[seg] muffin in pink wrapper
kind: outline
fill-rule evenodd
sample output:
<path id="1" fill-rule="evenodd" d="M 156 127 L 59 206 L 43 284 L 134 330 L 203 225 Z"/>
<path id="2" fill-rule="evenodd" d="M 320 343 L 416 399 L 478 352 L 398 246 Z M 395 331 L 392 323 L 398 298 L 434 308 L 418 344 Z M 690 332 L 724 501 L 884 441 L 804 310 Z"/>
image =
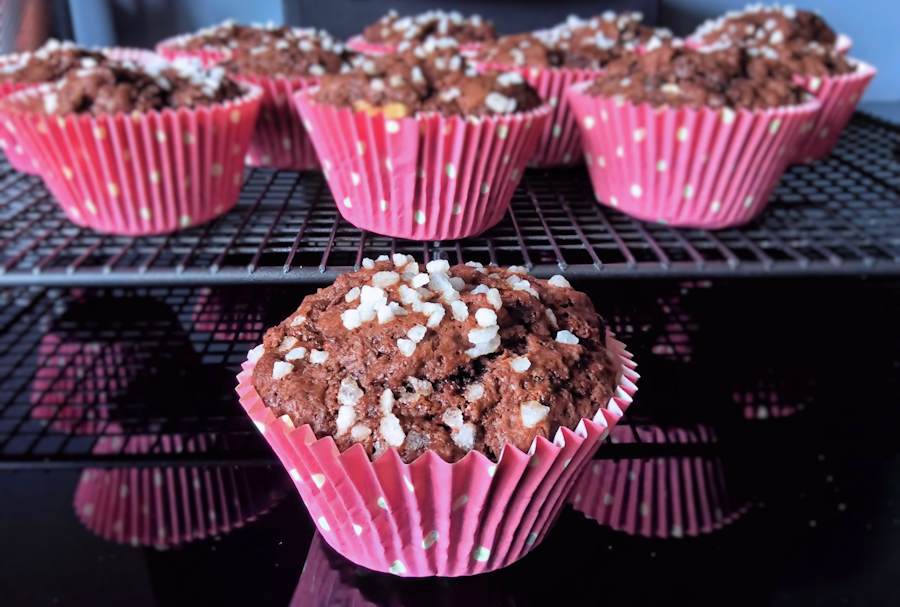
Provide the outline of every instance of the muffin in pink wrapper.
<path id="1" fill-rule="evenodd" d="M 631 403 L 638 377 L 629 354 L 606 330 L 586 295 L 573 290 L 561 275 L 544 282 L 500 268 L 454 266 L 436 259 L 423 268 L 402 254 L 389 261 L 364 262 L 364 270 L 341 276 L 334 285 L 306 298 L 300 308 L 280 325 L 268 331 L 263 344 L 252 350 L 237 381 L 241 404 L 285 466 L 325 541 L 349 560 L 373 570 L 414 577 L 471 575 L 502 568 L 520 559 L 543 539 L 559 512 L 577 474 Z"/>
<path id="2" fill-rule="evenodd" d="M 203 223 L 229 210 L 236 202 L 243 176 L 243 160 L 263 94 L 259 89 L 230 82 L 219 67 L 207 73 L 188 62 L 139 64 L 109 60 L 54 83 L 14 94 L 0 101 L 0 117 L 14 126 L 26 151 L 41 163 L 43 180 L 72 222 L 105 233 L 136 235 L 163 233 Z"/>
<path id="3" fill-rule="evenodd" d="M 80 522 L 92 533 L 110 542 L 140 547 L 167 549 L 202 539 L 224 535 L 253 521 L 267 512 L 287 494 L 290 487 L 280 470 L 266 468 L 249 470 L 231 466 L 153 466 L 122 468 L 88 468 L 82 472 L 74 495 L 73 508 Z M 93 449 L 96 455 L 113 454 L 123 457 L 153 454 L 204 453 L 214 438 L 200 435 L 188 439 L 175 435 L 103 436 Z"/>
<path id="4" fill-rule="evenodd" d="M 534 152 L 550 110 L 517 74 L 468 75 L 461 72 L 440 76 L 440 88 L 428 85 L 431 68 L 401 61 L 388 65 L 375 64 L 340 75 L 324 76 L 319 87 L 295 94 L 295 101 L 320 158 L 330 188 L 342 216 L 357 227 L 390 236 L 424 240 L 456 239 L 479 234 L 501 220 L 528 161 Z"/>
<path id="5" fill-rule="evenodd" d="M 603 525 L 628 534 L 646 537 L 671 538 L 694 537 L 713 532 L 737 520 L 749 509 L 749 502 L 731 495 L 723 461 L 713 455 L 675 455 L 645 459 L 595 460 L 587 466 L 572 491 L 570 501 L 574 509 Z M 635 431 L 641 444 L 713 444 L 717 442 L 716 431 L 703 425 L 689 428 L 632 427 L 621 425 L 611 430 L 611 443 L 628 444 L 637 442 Z"/>
<path id="6" fill-rule="evenodd" d="M 858 103 L 877 71 L 873 66 L 860 61 L 851 60 L 854 70 L 848 73 L 822 76 L 800 75 L 796 77 L 797 81 L 820 101 L 821 108 L 814 120 L 802 126 L 803 138 L 799 141 L 795 157 L 799 162 L 809 162 L 823 158 L 831 153 L 844 129 L 852 117 Z"/>
<path id="7" fill-rule="evenodd" d="M 597 200 L 636 218 L 679 226 L 718 229 L 747 223 L 762 211 L 788 163 L 803 124 L 815 117 L 820 104 L 792 82 L 792 75 L 777 64 L 767 62 L 760 71 L 745 67 L 757 64 L 740 49 L 717 52 L 703 52 L 677 45 L 665 45 L 656 50 L 624 57 L 609 64 L 604 74 L 593 82 L 576 85 L 569 90 L 569 99 L 582 131 L 584 151 Z"/>
<path id="8" fill-rule="evenodd" d="M 319 165 L 315 150 L 292 101 L 292 93 L 316 84 L 318 76 L 337 73 L 345 66 L 343 44 L 335 40 L 327 32 L 308 29 L 291 28 L 278 35 L 252 41 L 248 47 L 241 39 L 232 49 L 231 58 L 222 65 L 236 81 L 256 85 L 264 91 L 258 119 L 250 144 L 247 161 L 250 165 L 292 170 L 305 170 L 318 169 Z"/>

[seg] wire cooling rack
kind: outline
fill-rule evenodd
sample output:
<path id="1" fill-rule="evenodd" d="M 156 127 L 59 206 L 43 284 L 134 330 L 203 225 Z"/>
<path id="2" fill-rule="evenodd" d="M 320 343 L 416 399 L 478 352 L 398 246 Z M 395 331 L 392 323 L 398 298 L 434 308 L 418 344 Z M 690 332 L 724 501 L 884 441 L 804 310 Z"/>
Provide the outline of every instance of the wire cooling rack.
<path id="1" fill-rule="evenodd" d="M 361 231 L 340 218 L 322 175 L 256 169 L 248 172 L 237 208 L 212 223 L 168 236 L 133 238 L 104 236 L 68 223 L 40 181 L 0 165 L 0 285 L 44 285 L 237 284 L 251 282 L 323 283 L 360 264 L 362 258 L 402 251 L 424 259 L 443 257 L 454 261 L 525 265 L 541 278 L 562 271 L 575 278 L 606 276 L 646 277 L 651 276 L 691 277 L 871 274 L 900 274 L 900 128 L 860 113 L 847 128 L 834 154 L 823 162 L 791 168 L 780 183 L 770 207 L 756 222 L 742 228 L 719 231 L 679 230 L 660 224 L 640 222 L 596 204 L 584 169 L 527 172 L 504 221 L 481 236 L 460 241 L 418 242 L 387 238 Z"/>

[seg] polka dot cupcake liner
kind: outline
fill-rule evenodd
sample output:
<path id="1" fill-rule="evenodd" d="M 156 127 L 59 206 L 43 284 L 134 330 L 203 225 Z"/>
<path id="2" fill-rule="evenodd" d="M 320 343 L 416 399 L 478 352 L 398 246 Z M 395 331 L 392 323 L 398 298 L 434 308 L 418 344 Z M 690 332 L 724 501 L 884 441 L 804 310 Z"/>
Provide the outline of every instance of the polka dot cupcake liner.
<path id="1" fill-rule="evenodd" d="M 739 519 L 749 508 L 749 501 L 734 498 L 730 493 L 722 460 L 714 456 L 667 456 L 647 459 L 595 460 L 589 464 L 579 478 L 570 496 L 570 502 L 574 509 L 600 524 L 630 535 L 658 538 L 694 537 L 716 531 Z M 713 443 L 717 441 L 715 433 L 711 428 L 699 426 L 695 428 L 672 428 L 646 427 L 636 429 L 642 444 L 684 444 Z M 611 441 L 615 443 L 635 443 L 632 427 L 618 426 L 611 431 Z"/>
<path id="2" fill-rule="evenodd" d="M 307 424 L 296 429 L 286 416 L 277 419 L 252 386 L 253 363 L 245 361 L 237 389 L 241 404 L 288 471 L 321 535 L 332 548 L 352 562 L 372 570 L 413 577 L 434 576 L 459 577 L 501 569 L 520 559 L 541 542 L 557 516 L 580 470 L 588 463 L 601 442 L 631 404 L 638 377 L 635 364 L 622 344 L 609 335 L 606 342 L 622 363 L 620 377 L 614 398 L 591 419 L 582 419 L 575 430 L 560 428 L 552 442 L 539 436 L 526 454 L 513 446 L 505 448 L 496 464 L 474 450 L 452 465 L 429 451 L 410 464 L 403 463 L 393 447 L 372 462 L 360 444 L 339 453 L 332 437 L 317 439 Z"/>
<path id="3" fill-rule="evenodd" d="M 82 471 L 74 496 L 73 508 L 79 521 L 94 535 L 118 544 L 166 549 L 207 538 L 224 535 L 253 521 L 267 512 L 284 498 L 290 488 L 281 470 L 264 468 L 251 470 L 232 466 L 181 467 L 89 468 Z M 187 440 L 177 436 L 128 435 L 101 438 L 93 451 L 97 454 L 132 454 L 204 452 L 212 441 L 203 436 Z"/>
<path id="4" fill-rule="evenodd" d="M 396 52 L 396 45 L 369 42 L 361 35 L 356 35 L 347 40 L 346 46 L 349 50 L 366 55 L 378 57 L 392 54 Z M 464 43 L 459 46 L 461 55 L 473 57 L 481 49 L 482 43 Z"/>
<path id="5" fill-rule="evenodd" d="M 6 121 L 0 121 L 0 148 L 5 154 L 10 165 L 16 170 L 23 173 L 36 175 L 40 174 L 40 165 L 36 158 L 27 152 L 14 133 L 7 125 Z M 98 49 L 108 54 L 112 57 L 123 60 L 142 61 L 155 57 L 155 54 L 143 49 L 119 48 Z M 38 85 L 26 83 L 0 83 L 0 98 Z M 0 57 L 0 68 L 5 64 L 18 62 L 22 56 L 17 54 Z"/>
<path id="6" fill-rule="evenodd" d="M 313 78 L 273 78 L 258 76 L 242 75 L 232 77 L 237 81 L 255 85 L 263 89 L 263 96 L 258 117 L 248 151 L 247 164 L 252 166 L 269 167 L 288 170 L 318 170 L 320 165 L 312 142 L 304 127 L 291 98 L 294 92 L 310 86 L 317 81 Z"/>
<path id="7" fill-rule="evenodd" d="M 873 66 L 860 61 L 852 60 L 856 67 L 856 72 L 842 75 L 822 77 L 796 76 L 797 83 L 804 87 L 821 102 L 821 110 L 813 120 L 806 121 L 801 127 L 802 138 L 800 139 L 794 160 L 798 162 L 809 162 L 823 158 L 830 154 L 837 143 L 841 133 L 851 119 L 858 103 L 877 71 Z"/>
<path id="8" fill-rule="evenodd" d="M 447 116 L 431 113 L 396 119 L 389 118 L 380 112 L 374 115 L 316 102 L 312 96 L 314 88 L 295 94 L 294 98 L 323 166 L 323 170 L 340 214 L 358 228 L 389 236 L 419 240 L 457 239 L 477 235 L 499 222 L 507 210 L 512 196 L 536 147 L 550 111 L 547 105 L 531 111 L 499 116 L 476 117 Z"/>
<path id="9" fill-rule="evenodd" d="M 639 219 L 684 227 L 719 229 L 748 223 L 764 209 L 797 144 L 802 124 L 814 119 L 821 105 L 815 98 L 799 105 L 761 110 L 653 107 L 648 104 L 632 104 L 619 97 L 610 98 L 586 94 L 585 83 L 573 85 L 567 93 L 581 130 L 585 156 L 596 198 L 599 202 Z"/>
<path id="10" fill-rule="evenodd" d="M 204 47 L 196 49 L 188 49 L 184 48 L 183 44 L 192 37 L 192 34 L 183 34 L 168 38 L 158 43 L 155 47 L 155 52 L 170 62 L 180 58 L 193 58 L 199 60 L 204 67 L 211 67 L 228 59 L 231 54 L 224 50 L 211 47 Z"/>
<path id="11" fill-rule="evenodd" d="M 536 153 L 528 164 L 534 167 L 547 167 L 572 165 L 580 163 L 583 156 L 580 130 L 565 95 L 567 89 L 574 84 L 593 79 L 602 72 L 598 70 L 567 68 L 545 68 L 523 67 L 519 68 L 489 64 L 479 64 L 478 69 L 482 71 L 497 70 L 518 72 L 537 91 L 542 100 L 552 108 L 550 116 L 541 134 Z"/>
<path id="12" fill-rule="evenodd" d="M 262 90 L 249 86 L 243 96 L 228 102 L 202 107 L 128 114 L 50 116 L 26 107 L 48 90 L 42 86 L 10 95 L 0 118 L 14 129 L 27 153 L 36 158 L 41 165 L 41 176 L 68 218 L 74 223 L 103 233 L 133 235 L 166 233 L 206 222 L 226 212 L 235 205 L 242 184 L 244 159 L 262 98 Z"/>

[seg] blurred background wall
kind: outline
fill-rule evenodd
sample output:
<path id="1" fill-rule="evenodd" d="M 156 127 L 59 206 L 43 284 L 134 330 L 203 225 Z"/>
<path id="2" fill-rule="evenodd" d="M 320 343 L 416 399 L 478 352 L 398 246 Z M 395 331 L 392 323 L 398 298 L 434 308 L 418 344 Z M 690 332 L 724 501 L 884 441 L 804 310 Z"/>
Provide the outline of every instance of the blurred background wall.
<path id="1" fill-rule="evenodd" d="M 494 19 L 501 32 L 512 32 L 558 21 L 571 13 L 596 14 L 608 9 L 619 10 L 627 8 L 643 11 L 648 21 L 665 25 L 682 34 L 688 32 L 704 19 L 747 4 L 746 0 L 565 0 L 561 1 L 508 0 L 175 0 L 0 0 L 0 6 L 47 1 L 57 13 L 69 12 L 73 36 L 80 42 L 90 44 L 125 44 L 148 46 L 162 38 L 230 18 L 245 21 L 288 23 L 323 27 L 340 36 L 350 35 L 392 7 L 402 12 L 416 12 L 430 8 L 456 8 L 465 12 L 477 12 Z M 866 100 L 897 101 L 900 95 L 900 0 L 801 0 L 794 3 L 800 7 L 819 11 L 834 28 L 849 35 L 854 39 L 853 55 L 876 65 L 881 70 L 867 92 Z"/>

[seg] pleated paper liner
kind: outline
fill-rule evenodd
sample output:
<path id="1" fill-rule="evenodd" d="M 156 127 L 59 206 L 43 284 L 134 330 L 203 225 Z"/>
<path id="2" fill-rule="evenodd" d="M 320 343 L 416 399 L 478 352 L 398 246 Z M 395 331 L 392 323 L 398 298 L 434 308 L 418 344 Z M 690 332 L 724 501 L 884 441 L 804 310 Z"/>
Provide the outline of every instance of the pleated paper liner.
<path id="1" fill-rule="evenodd" d="M 396 52 L 396 45 L 381 43 L 376 43 L 368 41 L 361 35 L 356 35 L 347 40 L 346 47 L 355 52 L 371 56 L 382 56 L 392 54 Z M 463 43 L 459 45 L 461 55 L 468 56 L 474 56 L 482 46 L 482 43 Z"/>
<path id="2" fill-rule="evenodd" d="M 15 133 L 15 126 L 4 120 L 0 120 L 0 147 L 4 152 L 11 166 L 19 172 L 36 175 L 40 174 L 40 165 L 36 158 L 27 153 L 25 149 L 18 140 Z M 116 59 L 138 61 L 143 61 L 155 57 L 154 53 L 143 49 L 123 48 L 103 48 L 97 50 L 101 51 Z M 0 87 L 0 98 L 19 91 L 39 85 L 32 83 L 1 82 Z M 18 62 L 23 55 L 15 54 L 0 57 L 0 69 L 5 64 Z"/>
<path id="3" fill-rule="evenodd" d="M 82 472 L 75 492 L 73 506 L 78 519 L 92 533 L 110 542 L 135 546 L 167 549 L 190 542 L 226 534 L 253 521 L 267 512 L 291 490 L 281 469 L 221 466 L 171 466 L 119 468 L 88 468 Z M 213 438 L 201 435 L 188 439 L 175 435 L 131 435 L 100 438 L 94 450 L 95 454 L 129 454 L 205 452 Z"/>
<path id="4" fill-rule="evenodd" d="M 292 98 L 293 93 L 316 83 L 316 79 L 311 77 L 296 78 L 270 77 L 255 75 L 234 75 L 234 80 L 258 86 L 263 90 L 263 96 L 257 121 L 249 147 L 247 161 L 252 166 L 269 167 L 288 170 L 317 170 L 320 165 L 312 142 L 303 125 Z"/>
<path id="5" fill-rule="evenodd" d="M 551 114 L 542 132 L 535 155 L 528 166 L 541 167 L 566 166 L 580 164 L 583 158 L 580 130 L 565 95 L 567 89 L 574 84 L 593 79 L 602 72 L 596 70 L 562 67 L 512 67 L 487 63 L 478 65 L 479 71 L 513 71 L 519 73 L 538 93 L 542 100 L 552 108 Z"/>
<path id="6" fill-rule="evenodd" d="M 27 105 L 48 90 L 43 86 L 10 95 L 1 117 L 13 124 L 24 148 L 42 164 L 41 176 L 69 219 L 77 224 L 104 233 L 127 235 L 145 235 L 171 232 L 206 222 L 226 212 L 235 205 L 242 183 L 244 158 L 262 98 L 262 90 L 245 85 L 245 93 L 237 99 L 203 107 L 98 116 L 83 115 L 51 116 L 28 109 Z"/>
<path id="7" fill-rule="evenodd" d="M 181 58 L 193 58 L 199 60 L 204 67 L 211 67 L 228 59 L 230 54 L 227 50 L 211 47 L 203 47 L 195 49 L 190 49 L 184 48 L 183 43 L 187 41 L 193 35 L 189 34 L 184 34 L 168 38 L 158 43 L 155 47 L 155 51 L 165 59 L 171 61 Z"/>
<path id="8" fill-rule="evenodd" d="M 555 520 L 578 472 L 589 460 L 610 428 L 615 425 L 632 401 L 638 377 L 631 355 L 609 334 L 607 343 L 622 363 L 618 387 L 606 408 L 601 407 L 592 420 L 582 419 L 575 431 L 562 427 L 551 442 L 539 436 L 527 454 L 514 447 L 505 448 L 496 464 L 477 451 L 450 465 L 430 450 L 411 464 L 403 463 L 395 449 L 390 449 L 373 462 L 359 444 L 340 453 L 331 437 L 317 439 L 308 425 L 294 428 L 287 417 L 276 418 L 252 386 L 253 362 L 244 363 L 237 390 L 242 405 L 289 472 L 322 536 L 335 550 L 353 562 L 373 570 L 411 577 L 434 576 L 456 577 L 493 571 L 515 562 L 540 543 Z"/>
<path id="9" fill-rule="evenodd" d="M 653 107 L 648 104 L 632 104 L 619 97 L 610 98 L 586 94 L 585 83 L 570 87 L 568 95 L 581 129 L 585 154 L 596 198 L 600 202 L 639 219 L 664 223 L 675 226 L 718 229 L 747 223 L 763 211 L 797 144 L 802 124 L 814 118 L 821 105 L 814 98 L 800 105 L 761 110 Z"/>
<path id="10" fill-rule="evenodd" d="M 724 467 L 720 458 L 713 456 L 677 455 L 646 459 L 596 460 L 587 465 L 569 497 L 573 508 L 598 523 L 630 535 L 660 538 L 694 537 L 716 531 L 740 518 L 749 508 L 749 501 L 734 498 L 730 492 Z M 637 427 L 641 443 L 659 444 L 715 443 L 717 439 L 713 429 L 701 425 L 693 428 L 677 428 Z M 630 426 L 617 426 L 610 435 L 613 443 L 632 443 L 636 441 Z"/>
<path id="11" fill-rule="evenodd" d="M 842 75 L 819 77 L 797 76 L 797 82 L 815 96 L 821 102 L 821 109 L 815 119 L 804 123 L 801 129 L 804 135 L 798 143 L 795 160 L 799 162 L 811 162 L 825 157 L 830 154 L 837 143 L 841 133 L 851 119 L 857 105 L 877 71 L 873 66 L 856 60 L 850 60 L 856 67 L 855 72 Z"/>
<path id="12" fill-rule="evenodd" d="M 500 221 L 534 151 L 550 111 L 547 105 L 531 111 L 499 116 L 474 117 L 448 116 L 431 113 L 396 119 L 386 117 L 383 112 L 372 114 L 316 102 L 313 97 L 316 88 L 295 93 L 294 98 L 317 152 L 339 212 L 348 221 L 359 228 L 389 236 L 419 240 L 457 239 L 480 234 Z"/>

